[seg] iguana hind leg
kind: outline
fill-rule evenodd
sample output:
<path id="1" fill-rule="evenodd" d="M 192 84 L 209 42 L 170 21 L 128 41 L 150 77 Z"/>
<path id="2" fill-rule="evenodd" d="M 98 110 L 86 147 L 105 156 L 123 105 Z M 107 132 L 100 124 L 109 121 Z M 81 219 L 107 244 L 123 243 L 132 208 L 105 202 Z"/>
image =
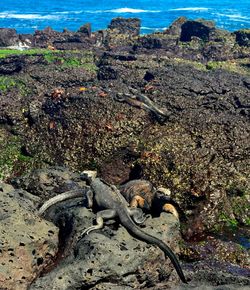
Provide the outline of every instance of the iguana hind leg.
<path id="1" fill-rule="evenodd" d="M 103 228 L 104 223 L 104 219 L 109 219 L 114 218 L 117 214 L 116 215 L 116 210 L 110 209 L 105 209 L 107 210 L 99 211 L 97 214 L 96 218 L 96 222 L 97 224 L 90 227 L 84 230 L 82 234 L 81 233 L 81 237 L 86 234 L 88 235 L 91 231 L 96 230 Z"/>
<path id="2" fill-rule="evenodd" d="M 128 211 L 129 209 L 129 214 L 133 219 L 136 222 L 134 223 L 140 224 L 144 223 L 148 216 L 144 214 L 141 208 L 129 208 Z"/>

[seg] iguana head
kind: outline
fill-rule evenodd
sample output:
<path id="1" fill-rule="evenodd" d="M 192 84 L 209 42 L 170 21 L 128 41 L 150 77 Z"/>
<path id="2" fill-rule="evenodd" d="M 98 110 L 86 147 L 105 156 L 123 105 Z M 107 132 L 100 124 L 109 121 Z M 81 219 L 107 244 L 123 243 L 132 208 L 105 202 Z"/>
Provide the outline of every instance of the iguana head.
<path id="1" fill-rule="evenodd" d="M 163 195 L 166 196 L 170 196 L 171 194 L 171 193 L 170 189 L 163 187 L 158 187 L 156 190 L 156 192 L 158 192 Z"/>
<path id="2" fill-rule="evenodd" d="M 97 177 L 97 171 L 91 170 L 86 170 L 82 172 L 81 173 L 80 175 L 81 179 L 82 179 L 90 183 Z"/>
<path id="3" fill-rule="evenodd" d="M 162 199 L 160 198 L 167 199 L 171 199 L 171 193 L 170 189 L 163 187 L 158 187 L 155 192 L 155 197 L 156 195 L 157 199 Z"/>

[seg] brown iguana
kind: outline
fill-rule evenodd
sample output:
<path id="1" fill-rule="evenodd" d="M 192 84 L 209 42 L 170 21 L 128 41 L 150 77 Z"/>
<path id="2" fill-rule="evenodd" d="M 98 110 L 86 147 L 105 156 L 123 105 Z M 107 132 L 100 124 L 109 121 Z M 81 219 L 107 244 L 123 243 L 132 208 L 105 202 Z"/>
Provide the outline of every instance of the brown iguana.
<path id="1" fill-rule="evenodd" d="M 132 180 L 119 187 L 121 193 L 129 203 L 131 207 L 138 207 L 143 209 L 150 210 L 157 203 L 157 209 L 168 212 L 172 213 L 177 218 L 179 218 L 178 212 L 174 206 L 169 202 L 173 202 L 170 197 L 170 192 L 168 189 L 160 187 L 156 189 L 152 184 L 152 183 L 146 180 L 140 179 L 135 179 L 137 180 Z"/>

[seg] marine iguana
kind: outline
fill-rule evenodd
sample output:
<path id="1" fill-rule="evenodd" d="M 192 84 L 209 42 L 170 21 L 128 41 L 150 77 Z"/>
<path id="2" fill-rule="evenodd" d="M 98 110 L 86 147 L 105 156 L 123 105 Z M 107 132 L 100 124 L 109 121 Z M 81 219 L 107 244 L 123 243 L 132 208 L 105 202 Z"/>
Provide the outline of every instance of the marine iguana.
<path id="1" fill-rule="evenodd" d="M 103 228 L 105 219 L 111 219 L 117 217 L 119 218 L 121 224 L 135 237 L 147 243 L 155 245 L 159 247 L 164 252 L 165 256 L 169 257 L 177 272 L 181 280 L 185 283 L 187 282 L 178 260 L 176 256 L 170 248 L 161 240 L 141 230 L 141 228 L 136 225 L 136 223 L 140 224 L 145 221 L 146 217 L 140 208 L 130 208 L 126 200 L 115 186 L 109 184 L 99 178 L 96 178 L 96 172 L 86 171 L 82 174 L 82 178 L 88 181 L 90 186 L 90 190 L 88 190 L 86 194 L 88 202 L 88 207 L 92 207 L 96 205 L 100 211 L 97 212 L 96 221 L 97 224 L 86 229 L 81 235 L 89 234 L 91 231 Z M 51 206 L 57 203 L 66 199 L 69 199 L 70 194 L 67 192 L 64 199 L 62 193 L 59 197 L 55 197 L 49 200 L 40 208 L 39 213 L 42 214 Z M 74 198 L 82 196 L 82 192 L 78 194 L 75 191 L 72 196 Z"/>
<path id="2" fill-rule="evenodd" d="M 140 94 L 139 96 L 137 92 L 133 93 L 134 89 L 130 88 L 131 93 L 127 93 L 123 94 L 119 93 L 115 96 L 114 100 L 121 102 L 125 102 L 132 106 L 149 111 L 153 113 L 157 116 L 158 119 L 163 121 L 169 118 L 170 114 L 170 110 L 169 112 L 168 109 L 160 107 L 148 97 L 145 95 Z"/>
<path id="3" fill-rule="evenodd" d="M 151 210 L 157 208 L 157 211 L 164 211 L 172 213 L 178 220 L 179 215 L 174 205 L 172 205 L 173 201 L 170 197 L 170 191 L 167 189 L 162 187 L 156 188 L 152 185 L 152 183 L 146 180 L 140 179 L 135 179 L 137 180 L 132 180 L 119 187 L 121 193 L 129 203 L 131 207 L 138 207 L 147 210 Z"/>

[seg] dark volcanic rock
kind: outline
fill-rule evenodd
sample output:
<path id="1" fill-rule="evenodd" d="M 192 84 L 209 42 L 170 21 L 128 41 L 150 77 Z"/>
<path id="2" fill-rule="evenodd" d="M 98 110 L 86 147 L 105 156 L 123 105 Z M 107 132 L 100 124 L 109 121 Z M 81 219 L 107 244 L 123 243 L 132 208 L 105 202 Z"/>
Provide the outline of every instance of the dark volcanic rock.
<path id="1" fill-rule="evenodd" d="M 180 17 L 174 21 L 170 26 L 170 27 L 165 30 L 164 33 L 165 34 L 175 35 L 180 37 L 182 32 L 182 25 L 187 22 L 187 18 L 185 17 Z"/>
<path id="2" fill-rule="evenodd" d="M 196 37 L 206 42 L 211 41 L 216 43 L 217 42 L 224 44 L 230 42 L 232 43 L 232 47 L 235 43 L 235 39 L 233 35 L 227 31 L 225 30 L 217 29 L 213 21 L 207 21 L 202 19 L 194 20 L 196 21 L 187 20 L 185 23 L 183 18 L 179 20 L 184 23 L 181 26 L 180 41 L 181 41 L 185 42 L 190 41 Z M 180 24 L 178 21 L 177 24 L 173 27 L 177 27 L 178 28 L 177 32 L 180 28 Z"/>
<path id="3" fill-rule="evenodd" d="M 115 67 L 109 66 L 103 66 L 99 69 L 98 74 L 98 79 L 101 80 L 110 80 L 117 79 L 118 77 L 118 73 Z"/>
<path id="4" fill-rule="evenodd" d="M 141 37 L 139 41 L 140 46 L 141 46 L 146 49 L 157 49 L 162 48 L 162 41 L 163 43 L 162 39 L 158 38 L 157 35 L 156 36 L 148 37 L 150 36 Z"/>
<path id="5" fill-rule="evenodd" d="M 60 194 L 60 193 L 78 188 L 85 185 L 85 183 L 81 181 L 78 175 L 72 172 L 66 168 L 60 167 L 52 167 L 54 168 L 42 169 L 34 170 L 29 174 L 15 180 L 13 183 L 16 187 L 24 189 L 36 196 L 42 197 L 44 199 L 49 198 L 56 194 Z"/>
<path id="6" fill-rule="evenodd" d="M 82 49 L 90 46 L 92 42 L 89 38 L 91 34 L 91 28 L 89 24 L 86 24 L 80 28 L 78 32 L 73 32 L 66 30 L 62 31 L 64 32 L 59 32 L 52 29 L 52 28 L 48 27 L 41 31 L 36 30 L 33 39 L 33 46 L 38 47 L 36 46 L 41 47 L 46 48 L 44 47 L 52 46 L 58 49 Z"/>
<path id="7" fill-rule="evenodd" d="M 33 42 L 33 34 L 21 34 L 20 33 L 19 38 L 21 42 L 22 43 L 28 45 L 26 46 L 31 46 Z"/>
<path id="8" fill-rule="evenodd" d="M 161 48 L 162 48 L 168 51 L 169 55 L 176 56 L 193 60 L 203 61 L 207 61 L 211 60 L 220 61 L 242 57 L 248 57 L 249 52 L 239 48 L 235 40 L 235 35 L 225 30 L 219 29 L 215 27 L 214 22 L 201 19 L 193 20 L 189 20 L 183 17 L 180 17 L 167 29 L 163 32 L 163 36 L 158 36 L 158 40 L 161 44 Z M 145 37 L 150 39 L 153 35 L 150 35 Z M 147 47 L 147 43 L 144 39 L 145 44 L 145 48 Z M 154 35 L 157 39 L 157 34 Z"/>
<path id="9" fill-rule="evenodd" d="M 133 48 L 135 52 L 144 52 L 147 50 L 160 50 L 160 54 L 165 54 L 169 57 L 176 57 L 205 62 L 210 60 L 221 61 L 238 58 L 250 57 L 249 51 L 239 48 L 235 40 L 235 35 L 225 30 L 217 29 L 212 21 L 207 21 L 202 19 L 192 20 L 188 20 L 184 17 L 180 17 L 167 29 L 162 33 L 155 33 L 139 37 L 134 43 Z"/>
<path id="10" fill-rule="evenodd" d="M 214 22 L 210 21 L 201 20 L 191 21 L 190 20 L 185 22 L 181 25 L 181 31 L 180 40 L 183 41 L 190 41 L 192 36 L 196 36 L 205 41 L 207 41 L 210 39 L 210 35 L 213 31 L 214 33 L 215 27 Z"/>
<path id="11" fill-rule="evenodd" d="M 245 46 L 250 47 L 250 29 L 244 29 L 234 32 L 236 36 L 236 42 L 241 46 Z"/>
<path id="12" fill-rule="evenodd" d="M 199 70 L 190 65 L 175 63 L 163 56 L 156 56 L 111 52 L 99 57 L 98 79 L 95 72 L 87 71 L 80 66 L 64 67 L 56 63 L 27 66 L 19 75 L 29 75 L 28 81 L 36 86 L 37 93 L 30 94 L 25 97 L 10 91 L 8 98 L 1 96 L 1 120 L 7 124 L 15 124 L 15 134 L 23 135 L 22 151 L 43 163 L 62 165 L 67 164 L 76 170 L 81 170 L 85 167 L 100 168 L 103 175 L 106 168 L 114 176 L 110 176 L 110 180 L 126 180 L 130 174 L 138 172 L 145 177 L 157 185 L 164 185 L 171 188 L 182 209 L 188 216 L 187 239 L 211 229 L 218 223 L 223 225 L 228 223 L 220 217 L 219 213 L 222 209 L 229 219 L 233 218 L 245 224 L 247 220 L 247 192 L 249 188 L 248 174 L 249 158 L 248 148 L 249 132 L 249 84 L 248 77 L 220 70 Z M 160 125 L 153 114 L 143 108 L 142 104 L 135 98 L 143 93 L 161 108 L 167 108 L 170 113 L 170 121 Z M 135 99 L 131 103 L 119 102 L 115 99 L 119 95 L 133 95 Z M 60 87 L 64 89 L 62 96 L 55 97 L 51 92 Z M 67 60 L 67 54 L 60 54 L 58 58 Z M 116 173 L 110 166 L 116 167 L 120 169 Z M 239 212 L 239 203 L 244 205 Z M 216 203 L 216 211 L 211 211 Z M 92 63 L 87 63 L 87 67 L 91 67 Z M 16 102 L 19 95 L 20 101 Z"/>
<path id="13" fill-rule="evenodd" d="M 243 271 L 232 265 L 227 265 L 227 267 L 234 271 L 234 275 L 225 271 L 221 271 L 222 268 L 226 268 L 225 264 L 218 262 L 205 262 L 203 261 L 198 263 L 194 263 L 189 269 L 192 276 L 192 280 L 186 285 L 180 285 L 173 289 L 180 290 L 184 290 L 193 289 L 197 290 L 201 289 L 206 290 L 248 290 L 249 288 L 250 282 L 248 270 L 245 271 L 245 275 L 241 275 Z"/>
<path id="14" fill-rule="evenodd" d="M 15 29 L 5 28 L 0 28 L 0 47 L 4 47 L 8 46 L 17 45 L 19 40 L 19 38 L 17 34 Z"/>
<path id="15" fill-rule="evenodd" d="M 89 37 L 91 36 L 91 24 L 89 23 L 87 23 L 85 24 L 79 28 L 78 32 L 80 32 L 84 34 Z"/>
<path id="16" fill-rule="evenodd" d="M 136 18 L 123 18 L 119 17 L 113 19 L 108 27 L 110 29 L 116 29 L 121 34 L 125 34 L 133 36 L 135 36 L 139 35 L 140 31 L 140 19 Z"/>
<path id="17" fill-rule="evenodd" d="M 25 66 L 25 57 L 14 57 L 16 56 L 4 59 L 0 59 L 0 74 L 11 74 L 20 72 Z"/>
<path id="18" fill-rule="evenodd" d="M 37 47 L 46 47 L 53 44 L 54 40 L 55 39 L 61 36 L 61 33 L 58 32 L 54 30 L 50 27 L 48 27 L 43 30 L 39 31 L 40 30 L 36 30 L 33 39 L 33 46 Z"/>

